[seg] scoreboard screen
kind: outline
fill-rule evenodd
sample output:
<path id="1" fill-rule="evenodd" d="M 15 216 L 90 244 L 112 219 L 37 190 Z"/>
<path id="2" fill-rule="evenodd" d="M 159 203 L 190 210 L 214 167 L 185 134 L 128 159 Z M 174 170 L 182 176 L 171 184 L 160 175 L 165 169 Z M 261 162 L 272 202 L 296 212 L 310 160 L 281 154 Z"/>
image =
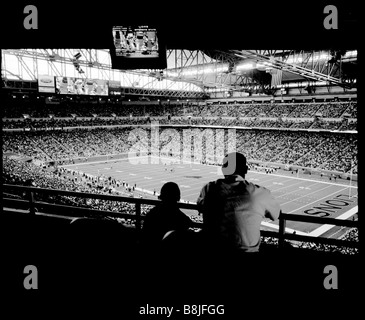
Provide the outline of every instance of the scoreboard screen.
<path id="1" fill-rule="evenodd" d="M 110 50 L 112 65 L 113 68 L 118 69 L 162 69 L 166 68 L 166 49 L 164 44 L 162 32 L 158 28 L 145 25 L 134 26 L 128 25 L 121 25 L 112 27 L 112 36 L 113 42 Z"/>

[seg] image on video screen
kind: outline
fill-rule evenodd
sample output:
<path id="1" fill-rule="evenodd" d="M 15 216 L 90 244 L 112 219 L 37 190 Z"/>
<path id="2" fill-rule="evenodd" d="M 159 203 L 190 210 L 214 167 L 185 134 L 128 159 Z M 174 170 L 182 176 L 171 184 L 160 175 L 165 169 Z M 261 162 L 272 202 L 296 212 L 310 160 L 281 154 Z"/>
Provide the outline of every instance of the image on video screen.
<path id="1" fill-rule="evenodd" d="M 115 26 L 113 29 L 113 39 L 116 52 L 116 56 L 130 58 L 147 58 L 149 57 L 154 58 L 158 58 L 159 54 L 159 50 L 157 34 L 157 30 L 153 28 L 149 28 L 148 26 L 131 27 Z"/>

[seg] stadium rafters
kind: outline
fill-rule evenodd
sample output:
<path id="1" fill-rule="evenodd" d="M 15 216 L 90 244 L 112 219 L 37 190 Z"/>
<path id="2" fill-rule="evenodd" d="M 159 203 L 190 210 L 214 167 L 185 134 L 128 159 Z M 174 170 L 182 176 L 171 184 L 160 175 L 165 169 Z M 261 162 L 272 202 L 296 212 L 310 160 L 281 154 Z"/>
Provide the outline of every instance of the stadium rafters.
<path id="1" fill-rule="evenodd" d="M 207 95 L 213 92 L 241 92 L 246 93 L 259 92 L 270 95 L 284 86 L 295 84 L 298 88 L 304 88 L 308 85 L 314 86 L 341 87 L 345 90 L 356 88 L 357 51 L 353 50 L 201 50 L 167 49 L 167 68 L 163 70 L 140 69 L 132 70 L 116 70 L 111 68 L 109 49 L 4 49 L 3 54 L 3 61 L 2 74 L 3 79 L 36 80 L 39 74 L 48 74 L 56 76 L 66 76 L 86 78 L 95 78 L 122 81 L 122 87 L 126 87 L 146 91 L 151 90 L 151 96 L 157 90 L 174 90 L 189 91 Z M 7 61 L 10 57 L 17 66 L 14 70 L 7 67 Z"/>
<path id="2" fill-rule="evenodd" d="M 109 50 L 95 49 L 6 49 L 2 51 L 3 62 L 2 65 L 2 77 L 4 81 L 21 80 L 26 80 L 35 81 L 39 74 L 46 74 L 54 76 L 64 76 L 82 78 L 93 78 L 111 81 L 120 81 L 122 87 L 137 88 L 146 91 L 151 90 L 151 96 L 157 90 L 168 92 L 169 90 L 190 92 L 191 97 L 197 94 L 202 95 L 203 90 L 191 82 L 162 78 L 159 70 L 116 70 L 111 68 L 111 64 Z M 182 97 L 186 96 L 185 92 Z"/>
<path id="3" fill-rule="evenodd" d="M 286 51 L 282 51 L 279 55 L 274 52 L 266 54 L 259 51 L 249 50 L 231 50 L 235 55 L 244 59 L 248 59 L 257 63 L 260 63 L 268 69 L 272 68 L 299 76 L 304 79 L 308 79 L 316 81 L 324 81 L 330 84 L 337 85 L 343 87 L 350 88 L 354 87 L 354 81 L 344 81 L 342 71 L 341 73 L 342 61 L 342 56 L 346 56 L 346 51 L 341 52 L 337 51 L 326 51 L 322 52 L 314 51 L 307 52 L 303 50 L 299 51 L 290 50 Z M 343 60 L 346 62 L 356 61 L 353 56 L 351 56 Z"/>

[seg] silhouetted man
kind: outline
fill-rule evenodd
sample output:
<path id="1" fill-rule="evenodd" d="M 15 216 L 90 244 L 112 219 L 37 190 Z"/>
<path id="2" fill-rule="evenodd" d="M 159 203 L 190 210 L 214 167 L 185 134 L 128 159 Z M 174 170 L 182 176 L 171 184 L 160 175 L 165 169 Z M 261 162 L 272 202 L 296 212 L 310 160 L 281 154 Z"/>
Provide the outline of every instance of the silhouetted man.
<path id="1" fill-rule="evenodd" d="M 227 154 L 223 160 L 222 171 L 225 178 L 210 182 L 203 187 L 197 201 L 198 209 L 203 215 L 203 232 L 212 245 L 216 245 L 231 248 L 238 248 L 246 252 L 258 252 L 260 244 L 260 226 L 263 218 L 277 219 L 281 211 L 278 203 L 267 189 L 244 180 L 248 170 L 245 155 L 235 152 Z"/>

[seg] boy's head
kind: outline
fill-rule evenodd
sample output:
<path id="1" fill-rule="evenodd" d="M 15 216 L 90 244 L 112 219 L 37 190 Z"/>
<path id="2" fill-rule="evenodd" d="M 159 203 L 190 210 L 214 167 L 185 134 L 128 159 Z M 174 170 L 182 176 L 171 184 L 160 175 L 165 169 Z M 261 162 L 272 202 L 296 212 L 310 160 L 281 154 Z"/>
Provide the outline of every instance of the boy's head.
<path id="1" fill-rule="evenodd" d="M 164 202 L 178 202 L 180 199 L 181 194 L 180 191 L 179 187 L 176 183 L 172 182 L 166 182 L 162 187 L 160 192 L 159 199 L 163 201 Z"/>

